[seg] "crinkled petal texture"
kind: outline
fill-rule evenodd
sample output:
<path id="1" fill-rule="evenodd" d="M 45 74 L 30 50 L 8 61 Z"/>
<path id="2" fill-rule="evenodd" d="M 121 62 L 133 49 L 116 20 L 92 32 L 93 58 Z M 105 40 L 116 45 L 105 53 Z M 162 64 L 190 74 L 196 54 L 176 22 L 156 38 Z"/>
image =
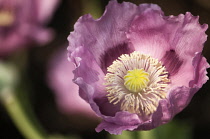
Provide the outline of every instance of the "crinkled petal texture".
<path id="1" fill-rule="evenodd" d="M 203 47 L 203 45 L 207 38 L 205 32 L 207 28 L 207 24 L 201 25 L 198 22 L 198 17 L 194 17 L 190 13 L 182 14 L 175 16 L 166 16 L 165 17 L 159 6 L 152 4 L 142 4 L 138 6 L 131 3 L 125 2 L 118 4 L 116 0 L 110 1 L 102 17 L 95 21 L 90 15 L 83 15 L 77 22 L 74 27 L 74 32 L 71 32 L 68 38 L 69 42 L 69 46 L 68 48 L 70 60 L 74 62 L 77 66 L 74 72 L 75 77 L 74 82 L 79 85 L 80 91 L 79 89 L 80 96 L 88 102 L 97 115 L 103 118 L 102 122 L 96 129 L 97 133 L 104 129 L 105 130 L 112 134 L 120 134 L 124 130 L 148 130 L 154 128 L 171 120 L 175 115 L 186 107 L 195 93 L 208 79 L 206 70 L 209 66 L 206 60 L 201 54 Z M 146 118 L 142 117 L 137 114 L 119 110 L 121 106 L 109 103 L 106 90 L 104 84 L 104 77 L 107 72 L 107 67 L 122 54 L 128 54 L 134 51 L 139 51 L 140 53 L 148 55 L 161 61 L 168 71 L 170 82 L 167 89 L 167 98 L 160 100 L 156 111 Z"/>
<path id="2" fill-rule="evenodd" d="M 53 31 L 50 29 L 45 27 L 44 25 L 48 22 L 59 2 L 59 0 L 20 0 L 16 1 L 10 0 L 4 0 L 0 2 L 0 41 L 1 45 L 0 46 L 0 56 L 5 56 L 18 49 L 26 46 L 34 42 L 38 44 L 44 44 L 48 42 L 52 39 L 53 35 Z"/>

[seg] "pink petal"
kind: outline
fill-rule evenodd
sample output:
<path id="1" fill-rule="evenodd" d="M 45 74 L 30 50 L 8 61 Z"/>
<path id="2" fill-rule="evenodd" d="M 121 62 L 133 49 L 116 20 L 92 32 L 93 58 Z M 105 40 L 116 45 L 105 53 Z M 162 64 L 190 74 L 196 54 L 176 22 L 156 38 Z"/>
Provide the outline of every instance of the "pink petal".
<path id="1" fill-rule="evenodd" d="M 84 47 L 93 54 L 93 56 L 98 64 L 101 64 L 100 57 L 105 54 L 107 50 L 120 45 L 127 44 L 127 39 L 125 33 L 129 28 L 129 26 L 134 17 L 137 12 L 139 12 L 136 5 L 130 3 L 126 3 L 118 4 L 117 1 L 110 1 L 102 17 L 96 20 L 95 20 L 89 15 L 85 15 L 79 18 L 79 19 L 74 26 L 74 32 L 71 32 L 68 38 L 69 42 L 69 48 L 68 48 L 70 52 L 77 48 L 78 46 L 82 46 Z M 129 49 L 132 49 L 132 46 L 128 46 Z"/>
<path id="2" fill-rule="evenodd" d="M 122 131 L 127 130 L 128 130 L 132 131 L 138 127 L 137 125 L 132 125 L 134 126 L 130 125 L 119 125 L 104 121 L 102 122 L 97 126 L 96 131 L 97 132 L 99 132 L 103 130 L 103 129 L 111 134 L 119 135 L 122 134 Z"/>
<path id="3" fill-rule="evenodd" d="M 163 13 L 159 7 L 157 9 L 157 5 L 149 4 L 144 4 L 139 6 L 139 8 L 143 8 L 147 9 L 143 11 L 137 15 L 136 16 L 133 21 L 128 32 L 126 33 L 129 40 L 133 45 L 136 51 L 139 51 L 140 53 L 149 55 L 155 58 L 161 59 L 165 52 L 169 50 L 170 46 L 168 42 L 169 37 L 168 35 L 171 30 L 172 23 L 166 22 L 168 21 L 164 19 L 164 17 Z"/>
<path id="4" fill-rule="evenodd" d="M 96 129 L 97 132 L 99 132 L 104 129 L 105 130 L 112 134 L 122 134 L 120 133 L 124 130 L 131 130 L 131 131 L 137 128 L 138 126 L 141 122 L 136 114 L 132 114 L 128 112 L 120 112 L 116 113 L 115 117 L 111 117 L 107 118 L 101 123 L 100 123 Z"/>
<path id="5" fill-rule="evenodd" d="M 209 78 L 208 77 L 207 75 L 206 77 L 207 73 L 207 68 L 209 68 L 210 66 L 207 61 L 201 54 L 202 53 L 196 53 L 196 55 L 193 60 L 192 64 L 194 68 L 194 80 L 192 80 L 189 84 L 190 87 L 197 88 L 197 87 L 199 88 L 203 87 L 201 86 L 206 83 Z"/>

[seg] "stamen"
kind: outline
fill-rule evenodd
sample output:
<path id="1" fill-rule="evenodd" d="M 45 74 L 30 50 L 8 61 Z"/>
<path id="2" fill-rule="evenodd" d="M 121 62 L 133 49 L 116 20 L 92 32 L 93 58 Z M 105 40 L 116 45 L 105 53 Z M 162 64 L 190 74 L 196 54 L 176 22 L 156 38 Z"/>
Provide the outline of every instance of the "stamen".
<path id="1" fill-rule="evenodd" d="M 116 104 L 120 103 L 121 110 L 130 112 L 131 113 L 136 113 L 140 115 L 149 115 L 155 111 L 156 111 L 158 104 L 159 100 L 166 98 L 166 89 L 169 82 L 170 82 L 168 78 L 168 73 L 165 68 L 158 59 L 153 58 L 147 55 L 140 54 L 140 53 L 135 51 L 129 55 L 125 54 L 122 55 L 110 65 L 107 69 L 108 72 L 105 77 L 105 81 L 106 89 L 108 93 L 107 96 L 110 103 Z"/>

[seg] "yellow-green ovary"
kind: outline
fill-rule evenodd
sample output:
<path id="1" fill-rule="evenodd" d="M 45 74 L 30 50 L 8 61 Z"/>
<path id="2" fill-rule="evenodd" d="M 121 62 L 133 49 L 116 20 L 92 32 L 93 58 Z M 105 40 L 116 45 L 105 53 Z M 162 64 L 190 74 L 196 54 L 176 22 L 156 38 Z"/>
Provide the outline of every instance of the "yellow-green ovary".
<path id="1" fill-rule="evenodd" d="M 149 73 L 145 72 L 144 69 L 133 69 L 135 70 L 131 70 L 127 71 L 127 73 L 124 77 L 124 84 L 126 88 L 130 91 L 135 93 L 139 92 L 145 88 L 146 88 L 150 80 L 149 79 Z"/>

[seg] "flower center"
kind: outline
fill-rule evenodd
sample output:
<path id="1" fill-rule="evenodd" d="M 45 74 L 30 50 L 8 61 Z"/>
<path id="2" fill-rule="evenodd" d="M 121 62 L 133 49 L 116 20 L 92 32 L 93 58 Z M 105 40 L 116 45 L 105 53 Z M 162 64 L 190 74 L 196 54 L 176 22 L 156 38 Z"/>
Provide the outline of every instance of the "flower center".
<path id="1" fill-rule="evenodd" d="M 149 80 L 150 82 L 149 77 L 149 73 L 145 72 L 144 69 L 133 69 L 135 70 L 131 70 L 127 71 L 127 73 L 124 77 L 124 84 L 126 88 L 132 92 L 136 92 L 134 93 L 138 92 L 147 87 Z"/>
<path id="2" fill-rule="evenodd" d="M 107 92 L 108 92 L 107 97 L 110 103 L 119 104 L 122 111 L 127 111 L 131 113 L 136 113 L 140 115 L 144 115 L 147 116 L 155 112 L 161 99 L 165 99 L 167 94 L 167 87 L 170 81 L 168 78 L 168 73 L 165 68 L 160 61 L 147 55 L 141 54 L 135 51 L 130 54 L 123 54 L 116 60 L 107 69 L 108 72 L 105 77 L 105 84 Z"/>
<path id="3" fill-rule="evenodd" d="M 0 10 L 0 26 L 4 26 L 3 27 L 12 25 L 14 21 L 14 14 L 13 16 L 12 12 L 4 10 Z"/>

